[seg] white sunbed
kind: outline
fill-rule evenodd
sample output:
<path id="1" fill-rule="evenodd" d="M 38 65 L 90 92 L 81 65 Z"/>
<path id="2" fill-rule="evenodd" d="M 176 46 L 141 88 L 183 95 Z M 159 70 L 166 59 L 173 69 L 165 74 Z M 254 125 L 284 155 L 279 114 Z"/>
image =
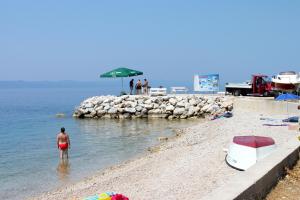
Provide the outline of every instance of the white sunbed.
<path id="1" fill-rule="evenodd" d="M 182 92 L 186 92 L 184 93 L 188 92 L 188 88 L 186 87 L 171 87 L 171 93 Z"/>
<path id="2" fill-rule="evenodd" d="M 165 88 L 150 88 L 149 95 L 152 96 L 162 96 L 167 95 L 167 89 Z"/>

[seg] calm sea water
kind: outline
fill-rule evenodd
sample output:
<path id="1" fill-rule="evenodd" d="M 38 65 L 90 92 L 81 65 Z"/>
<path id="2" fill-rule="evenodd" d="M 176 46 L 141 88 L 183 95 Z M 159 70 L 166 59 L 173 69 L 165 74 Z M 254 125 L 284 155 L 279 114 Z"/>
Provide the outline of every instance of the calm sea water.
<path id="1" fill-rule="evenodd" d="M 54 85 L 49 84 L 41 85 L 30 84 L 23 88 L 23 83 L 15 84 L 6 84 L 0 84 L 0 199 L 21 199 L 47 191 L 53 190 L 63 184 L 75 182 L 93 174 L 93 172 L 123 161 L 144 152 L 150 146 L 157 144 L 157 137 L 173 134 L 173 128 L 188 126 L 199 121 L 189 121 L 145 120 L 79 120 L 71 117 L 74 109 L 85 98 L 96 95 L 111 94 L 117 94 L 120 87 L 97 87 L 89 85 L 79 84 L 62 83 Z M 58 151 L 55 143 L 56 135 L 63 125 L 71 138 L 70 158 L 69 163 L 60 163 L 58 157 Z M 57 118 L 56 113 L 66 113 L 66 118 Z"/>

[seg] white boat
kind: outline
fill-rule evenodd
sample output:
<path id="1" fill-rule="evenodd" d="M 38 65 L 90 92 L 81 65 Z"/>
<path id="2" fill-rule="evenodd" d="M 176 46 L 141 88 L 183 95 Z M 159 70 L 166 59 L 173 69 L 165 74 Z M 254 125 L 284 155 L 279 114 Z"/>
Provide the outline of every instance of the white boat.
<path id="1" fill-rule="evenodd" d="M 278 75 L 272 77 L 272 83 L 275 90 L 291 92 L 296 91 L 298 91 L 300 87 L 300 74 L 293 71 L 288 71 L 284 72 L 280 72 Z"/>
<path id="2" fill-rule="evenodd" d="M 252 166 L 258 161 L 261 160 L 270 154 L 274 151 L 276 147 L 275 142 L 272 138 L 268 137 L 256 136 L 235 136 L 232 143 L 229 148 L 227 155 L 225 159 L 227 163 L 227 164 L 236 169 L 241 170 L 246 170 Z"/>

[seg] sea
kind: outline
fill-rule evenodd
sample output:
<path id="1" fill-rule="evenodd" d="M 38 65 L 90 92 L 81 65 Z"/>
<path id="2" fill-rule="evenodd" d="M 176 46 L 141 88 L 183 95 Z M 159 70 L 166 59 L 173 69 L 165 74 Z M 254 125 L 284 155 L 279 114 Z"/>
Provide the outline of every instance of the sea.
<path id="1" fill-rule="evenodd" d="M 92 175 L 98 171 L 144 154 L 149 147 L 159 144 L 157 138 L 161 136 L 168 136 L 173 135 L 176 128 L 187 127 L 200 121 L 194 120 L 167 120 L 143 119 L 127 120 L 105 119 L 98 120 L 90 119 L 76 119 L 72 117 L 73 110 L 85 99 L 92 96 L 105 95 L 118 95 L 121 89 L 119 82 L 108 81 L 104 82 L 84 82 L 70 81 L 48 82 L 0 81 L 0 199 L 6 199 L 10 200 L 24 199 L 54 190 L 64 185 L 74 183 Z M 56 141 L 56 136 L 61 127 L 65 127 L 66 131 L 70 136 L 71 146 L 69 153 L 70 157 L 68 162 L 60 162 Z M 57 113 L 63 113 L 66 117 L 57 117 Z"/>

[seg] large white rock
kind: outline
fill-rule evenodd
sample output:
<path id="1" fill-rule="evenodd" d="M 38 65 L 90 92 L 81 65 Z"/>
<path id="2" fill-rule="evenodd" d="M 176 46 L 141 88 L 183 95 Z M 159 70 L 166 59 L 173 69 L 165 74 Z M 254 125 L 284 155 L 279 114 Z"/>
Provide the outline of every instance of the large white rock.
<path id="1" fill-rule="evenodd" d="M 176 107 L 185 107 L 186 103 L 186 102 L 182 100 L 183 101 L 178 102 L 176 105 Z"/>
<path id="2" fill-rule="evenodd" d="M 107 113 L 110 114 L 116 114 L 117 113 L 117 109 L 113 107 L 109 109 Z"/>
<path id="3" fill-rule="evenodd" d="M 194 106 L 196 106 L 199 102 L 200 101 L 193 98 L 190 100 L 189 99 L 189 103 Z"/>
<path id="4" fill-rule="evenodd" d="M 136 102 L 139 104 L 143 104 L 144 102 L 144 100 L 142 99 L 140 99 Z"/>
<path id="5" fill-rule="evenodd" d="M 135 107 L 136 111 L 138 111 L 138 112 L 142 111 L 143 107 L 142 109 L 142 106 L 139 106 L 139 105 Z"/>
<path id="6" fill-rule="evenodd" d="M 155 103 L 160 104 L 162 100 L 162 98 L 161 97 L 157 97 L 152 101 Z"/>
<path id="7" fill-rule="evenodd" d="M 159 108 L 159 104 L 155 103 L 153 105 L 154 110 L 155 109 Z"/>
<path id="8" fill-rule="evenodd" d="M 153 108 L 153 104 L 145 104 L 145 108 L 148 109 L 148 110 Z"/>
<path id="9" fill-rule="evenodd" d="M 175 108 L 173 112 L 174 115 L 182 115 L 185 111 L 185 109 L 183 108 Z"/>
<path id="10" fill-rule="evenodd" d="M 161 109 L 166 109 L 167 105 L 163 103 L 158 107 Z"/>
<path id="11" fill-rule="evenodd" d="M 221 108 L 218 106 L 219 105 L 213 104 L 213 105 L 209 107 L 209 110 L 208 108 L 206 112 L 210 113 L 214 113 L 215 112 L 219 109 Z"/>
<path id="12" fill-rule="evenodd" d="M 195 112 L 195 114 L 199 113 L 200 109 L 201 110 L 198 106 L 194 106 L 193 108 Z"/>
<path id="13" fill-rule="evenodd" d="M 184 119 L 188 118 L 188 116 L 184 114 L 180 116 L 180 119 Z"/>
<path id="14" fill-rule="evenodd" d="M 96 116 L 97 112 L 94 110 L 92 110 L 90 114 L 91 118 L 92 117 Z"/>
<path id="15" fill-rule="evenodd" d="M 109 99 L 106 99 L 102 102 L 104 103 L 108 103 L 112 102 L 112 99 L 108 98 Z"/>
<path id="16" fill-rule="evenodd" d="M 94 104 L 90 102 L 89 102 L 85 104 L 84 103 L 84 108 L 93 108 L 94 106 Z"/>
<path id="17" fill-rule="evenodd" d="M 122 99 L 120 98 L 118 98 L 114 100 L 114 104 L 116 105 L 121 103 L 122 101 Z"/>
<path id="18" fill-rule="evenodd" d="M 123 113 L 124 112 L 124 108 L 119 107 L 118 109 L 117 107 L 117 111 L 120 113 Z"/>
<path id="19" fill-rule="evenodd" d="M 124 111 L 128 113 L 131 113 L 132 114 L 136 112 L 136 109 L 134 108 L 125 108 Z"/>
<path id="20" fill-rule="evenodd" d="M 170 104 L 174 106 L 176 105 L 177 101 L 175 98 L 170 98 L 169 101 Z"/>
<path id="21" fill-rule="evenodd" d="M 194 115 L 195 114 L 197 109 L 200 109 L 197 107 L 191 106 L 189 109 L 187 114 L 189 117 Z"/>
<path id="22" fill-rule="evenodd" d="M 149 110 L 148 113 L 149 114 L 160 114 L 161 112 L 161 110 L 159 109 L 151 109 L 153 110 Z"/>
<path id="23" fill-rule="evenodd" d="M 152 100 L 150 99 L 147 100 L 143 103 L 147 104 L 151 104 L 152 102 Z"/>
<path id="24" fill-rule="evenodd" d="M 135 101 L 136 99 L 136 97 L 134 96 L 130 96 L 125 100 L 130 101 Z"/>
<path id="25" fill-rule="evenodd" d="M 126 101 L 125 105 L 127 106 L 125 107 L 132 108 L 133 108 L 137 106 L 137 103 L 135 102 L 130 101 Z"/>
<path id="26" fill-rule="evenodd" d="M 207 104 L 205 105 L 201 108 L 202 113 L 203 112 L 207 112 L 212 105 L 211 104 Z"/>
<path id="27" fill-rule="evenodd" d="M 127 107 L 126 106 L 126 104 L 124 103 L 120 103 L 118 106 L 118 107 L 123 108 Z"/>
<path id="28" fill-rule="evenodd" d="M 129 98 L 129 96 L 127 95 L 125 95 L 120 97 L 122 98 L 120 99 L 125 100 Z"/>
<path id="29" fill-rule="evenodd" d="M 230 107 L 234 104 L 233 103 L 232 101 L 224 101 L 226 102 L 222 102 L 221 105 L 222 108 Z"/>
<path id="30" fill-rule="evenodd" d="M 172 111 L 176 108 L 172 105 L 170 105 L 166 107 L 166 111 Z"/>
<path id="31" fill-rule="evenodd" d="M 138 105 L 137 102 L 132 102 L 131 105 L 132 108 L 136 107 Z"/>
<path id="32" fill-rule="evenodd" d="M 106 111 L 104 110 L 97 110 L 97 116 L 100 117 L 104 115 L 105 113 L 106 115 Z"/>
<path id="33" fill-rule="evenodd" d="M 163 101 L 167 101 L 171 98 L 168 96 L 163 96 L 162 99 Z"/>
<path id="34" fill-rule="evenodd" d="M 103 99 L 99 99 L 95 102 L 97 102 L 97 105 L 101 105 L 103 103 Z"/>
<path id="35" fill-rule="evenodd" d="M 184 107 L 185 107 L 186 110 L 190 110 L 189 109 L 192 105 L 188 103 L 186 103 Z"/>
<path id="36" fill-rule="evenodd" d="M 149 111 L 145 108 L 143 108 L 141 112 L 143 115 L 147 114 L 148 112 Z"/>
<path id="37" fill-rule="evenodd" d="M 105 105 L 104 107 L 104 111 L 105 109 L 106 111 L 110 109 L 111 106 L 109 105 Z"/>
<path id="38" fill-rule="evenodd" d="M 179 96 L 176 96 L 177 101 L 179 101 L 183 100 L 183 97 Z"/>

